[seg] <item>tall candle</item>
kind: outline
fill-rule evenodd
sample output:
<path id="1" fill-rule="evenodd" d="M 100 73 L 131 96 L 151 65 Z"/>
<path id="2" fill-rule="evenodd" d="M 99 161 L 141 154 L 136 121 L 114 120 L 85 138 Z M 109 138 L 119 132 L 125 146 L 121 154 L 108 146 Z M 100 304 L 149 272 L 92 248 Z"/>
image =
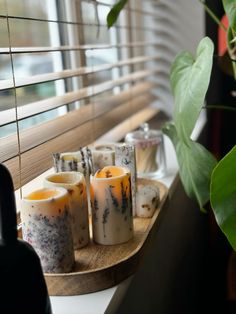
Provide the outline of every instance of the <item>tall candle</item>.
<path id="1" fill-rule="evenodd" d="M 70 209 L 73 241 L 74 245 L 74 249 L 78 249 L 87 245 L 89 241 L 89 232 L 88 213 L 88 209 L 86 187 L 85 180 L 83 174 L 79 172 L 58 172 L 60 173 L 50 175 L 45 178 L 44 183 L 45 187 L 57 187 L 57 186 L 65 188 L 69 192 L 70 205 Z"/>
<path id="2" fill-rule="evenodd" d="M 92 214 L 93 238 L 95 242 L 106 245 L 111 245 L 126 242 L 133 237 L 133 232 L 132 205 L 130 172 L 128 168 L 113 166 L 108 166 L 96 172 L 94 176 L 91 176 L 91 198 Z"/>
<path id="3" fill-rule="evenodd" d="M 87 152 L 87 150 L 81 148 L 79 151 L 75 152 L 53 153 L 53 157 L 54 161 L 54 165 L 56 172 L 75 171 L 77 171 L 83 173 L 83 174 L 86 179 L 89 178 L 90 173 L 89 168 Z"/>
<path id="4" fill-rule="evenodd" d="M 114 145 L 110 144 L 104 144 L 102 145 L 97 145 L 91 148 L 92 159 L 93 163 L 94 170 L 95 172 L 100 169 L 101 169 L 106 166 L 114 165 L 115 163 L 115 152 Z"/>
<path id="5" fill-rule="evenodd" d="M 75 171 L 80 172 L 84 175 L 86 183 L 87 197 L 89 210 L 90 212 L 90 180 L 89 182 L 90 174 L 93 173 L 93 170 L 91 152 L 89 148 L 85 147 L 87 148 L 81 148 L 78 152 L 74 152 L 54 153 L 53 156 L 54 163 L 54 167 L 56 172 L 62 172 Z"/>
<path id="6" fill-rule="evenodd" d="M 132 196 L 133 216 L 137 215 L 136 214 L 135 210 L 136 208 L 136 193 L 137 187 L 136 189 L 137 183 L 136 163 L 135 152 L 135 146 L 133 145 L 122 143 L 124 144 L 116 144 L 115 147 L 115 165 L 127 167 L 130 170 L 131 174 L 131 184 Z"/>
<path id="7" fill-rule="evenodd" d="M 69 197 L 65 188 L 46 188 L 44 189 L 36 190 L 23 198 L 21 202 L 21 214 L 23 239 L 28 242 L 34 247 L 40 258 L 42 266 L 44 272 L 49 273 L 62 273 L 71 271 L 74 263 L 74 253 L 70 219 L 69 208 Z"/>

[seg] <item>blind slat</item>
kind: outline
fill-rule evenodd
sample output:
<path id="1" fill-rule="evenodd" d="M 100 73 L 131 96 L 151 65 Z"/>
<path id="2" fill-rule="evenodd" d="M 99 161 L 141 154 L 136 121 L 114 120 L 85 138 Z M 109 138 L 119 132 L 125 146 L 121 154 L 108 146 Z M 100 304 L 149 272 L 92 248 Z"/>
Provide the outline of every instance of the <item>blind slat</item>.
<path id="1" fill-rule="evenodd" d="M 7 15 L 0 14 L 0 19 L 1 19 L 18 20 L 31 21 L 40 22 L 51 23 L 55 23 L 59 25 L 61 24 L 78 26 L 93 27 L 102 27 L 107 28 L 107 24 L 98 23 L 94 22 L 83 22 L 75 21 L 77 22 L 65 20 L 55 20 L 39 18 L 30 17 L 18 16 L 11 15 L 5 16 Z M 143 26 L 139 26 L 135 25 L 135 26 L 131 28 L 134 30 L 148 31 L 155 32 L 156 30 L 155 28 Z M 119 29 L 129 29 L 130 27 L 131 26 L 118 24 L 117 23 L 112 27 Z"/>
<path id="2" fill-rule="evenodd" d="M 11 49 L 6 47 L 0 47 L 0 54 L 7 54 L 14 53 L 12 54 L 27 53 L 34 53 L 51 52 L 55 52 L 59 51 L 61 52 L 66 51 L 87 50 L 98 50 L 116 48 L 138 47 L 146 47 L 158 45 L 158 41 L 138 41 L 136 42 L 132 42 L 121 44 L 99 44 L 91 45 L 93 44 L 87 45 L 62 46 L 58 47 L 12 47 Z"/>
<path id="3" fill-rule="evenodd" d="M 148 70 L 138 71 L 128 75 L 119 78 L 115 80 L 107 81 L 103 83 L 83 88 L 77 91 L 69 92 L 63 95 L 49 98 L 18 107 L 17 112 L 19 122 L 21 120 L 46 111 L 51 110 L 70 103 L 90 97 L 97 95 L 101 93 L 109 90 L 115 87 L 126 83 L 133 82 L 146 78 L 154 74 L 159 70 Z M 1 112 L 1 118 L 0 125 L 8 124 L 14 122 L 15 116 L 15 109 L 9 109 Z"/>
<path id="4" fill-rule="evenodd" d="M 72 77 L 79 76 L 96 73 L 102 71 L 109 70 L 118 67 L 134 64 L 143 63 L 156 60 L 160 57 L 157 56 L 141 56 L 133 58 L 127 59 L 115 63 L 98 65 L 94 66 L 77 68 L 78 69 L 65 70 L 57 72 L 48 73 L 37 75 L 31 76 L 24 78 L 15 78 L 15 88 L 23 87 L 40 83 L 43 83 L 56 80 L 69 78 Z M 10 80 L 4 80 L 0 81 L 0 90 L 5 90 L 10 89 L 14 87 L 13 80 L 9 79 Z"/>
<path id="5" fill-rule="evenodd" d="M 141 95 L 148 95 L 152 88 L 156 87 L 155 83 L 147 82 L 138 84 L 129 90 L 113 96 L 106 101 L 91 104 L 82 107 L 67 114 L 40 125 L 35 126 L 25 130 L 21 131 L 20 135 L 21 151 L 23 153 L 47 141 L 59 136 L 64 133 L 100 116 L 107 112 L 112 110 L 123 103 L 128 102 L 133 96 L 138 97 Z M 12 135 L 5 138 L 0 139 L 0 162 L 3 162 L 12 158 L 18 154 L 18 147 L 16 135 Z"/>

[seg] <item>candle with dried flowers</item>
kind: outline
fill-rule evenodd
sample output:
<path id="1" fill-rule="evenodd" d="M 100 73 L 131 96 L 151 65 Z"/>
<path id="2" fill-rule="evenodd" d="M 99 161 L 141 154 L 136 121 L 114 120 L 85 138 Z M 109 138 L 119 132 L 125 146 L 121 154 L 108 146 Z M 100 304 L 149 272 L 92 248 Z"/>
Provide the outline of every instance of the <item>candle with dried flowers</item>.
<path id="1" fill-rule="evenodd" d="M 89 242 L 89 232 L 88 213 L 88 209 L 86 187 L 85 180 L 83 174 L 79 172 L 61 172 L 47 176 L 44 181 L 44 186 L 49 187 L 61 187 L 65 188 L 68 192 L 70 201 L 70 212 L 71 216 L 72 232 L 74 247 L 76 249 L 86 246 Z"/>
<path id="2" fill-rule="evenodd" d="M 94 241 L 100 244 L 109 245 L 117 244 L 125 242 L 132 238 L 133 234 L 132 200 L 131 193 L 131 183 L 130 172 L 128 168 L 115 166 L 108 166 L 96 172 L 94 176 L 91 176 L 91 198 L 92 214 L 93 236 Z"/>
<path id="3" fill-rule="evenodd" d="M 22 199 L 21 204 L 21 214 L 23 239 L 33 246 L 40 258 L 42 266 L 44 272 L 49 273 L 63 273 L 70 272 L 74 263 L 74 255 L 72 235 L 69 210 L 69 197 L 66 189 L 56 187 L 58 188 L 46 188 L 34 191 Z"/>

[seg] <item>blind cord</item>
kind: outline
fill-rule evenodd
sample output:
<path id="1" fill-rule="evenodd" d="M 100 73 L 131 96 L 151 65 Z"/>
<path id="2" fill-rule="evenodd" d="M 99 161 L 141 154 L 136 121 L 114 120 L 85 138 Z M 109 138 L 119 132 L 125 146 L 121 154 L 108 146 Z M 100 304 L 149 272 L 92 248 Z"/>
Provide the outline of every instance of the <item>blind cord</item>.
<path id="1" fill-rule="evenodd" d="M 20 198 L 22 198 L 22 164 L 21 151 L 20 136 L 20 132 L 18 116 L 18 105 L 16 89 L 16 84 L 14 68 L 12 51 L 11 36 L 9 20 L 8 15 L 8 5 L 7 0 L 5 0 L 5 5 L 7 17 L 6 22 L 7 20 L 8 43 L 9 41 L 9 53 L 11 65 L 12 74 L 13 82 L 14 103 L 15 109 L 16 122 L 17 138 L 17 143 L 19 162 L 19 172 L 20 190 Z"/>

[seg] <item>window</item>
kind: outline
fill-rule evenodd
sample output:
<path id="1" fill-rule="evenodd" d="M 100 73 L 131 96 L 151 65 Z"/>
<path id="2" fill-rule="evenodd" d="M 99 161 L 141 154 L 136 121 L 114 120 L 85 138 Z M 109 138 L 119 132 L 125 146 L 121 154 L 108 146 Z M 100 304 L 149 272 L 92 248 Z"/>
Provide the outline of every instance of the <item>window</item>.
<path id="1" fill-rule="evenodd" d="M 4 162 L 11 171 L 16 189 L 28 182 L 52 166 L 52 153 L 77 150 L 81 146 L 87 145 L 129 118 L 134 117 L 133 122 L 127 122 L 130 129 L 137 127 L 140 123 L 153 116 L 161 107 L 171 113 L 171 101 L 169 86 L 169 68 L 175 54 L 187 46 L 181 46 L 184 30 L 175 24 L 177 19 L 187 18 L 172 0 L 151 1 L 131 0 L 122 12 L 116 25 L 108 31 L 106 24 L 106 16 L 115 0 L 21 0 L 0 0 L 0 98 L 0 162 Z M 193 40 L 198 41 L 197 35 Z"/>

